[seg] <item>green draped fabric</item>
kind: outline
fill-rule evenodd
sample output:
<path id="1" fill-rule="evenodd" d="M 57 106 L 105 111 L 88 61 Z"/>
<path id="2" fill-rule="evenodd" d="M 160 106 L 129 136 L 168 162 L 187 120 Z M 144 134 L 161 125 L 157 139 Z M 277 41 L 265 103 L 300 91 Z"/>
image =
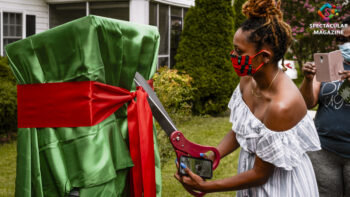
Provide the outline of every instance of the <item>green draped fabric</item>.
<path id="1" fill-rule="evenodd" d="M 6 51 L 12 69 L 19 84 L 83 81 L 96 81 L 134 91 L 135 87 L 133 80 L 136 71 L 142 74 L 146 79 L 150 79 L 155 73 L 159 43 L 159 34 L 156 28 L 151 26 L 135 24 L 129 22 L 94 16 L 87 16 L 8 45 Z M 85 197 L 104 196 L 128 196 L 129 189 L 128 172 L 133 165 L 128 148 L 128 130 L 126 104 L 122 108 L 99 124 L 89 127 L 61 128 L 19 128 L 18 133 L 18 149 L 16 187 L 16 196 L 46 196 L 65 196 L 74 188 L 80 188 L 80 196 Z M 161 196 L 161 186 L 160 161 L 154 130 L 157 196 Z"/>

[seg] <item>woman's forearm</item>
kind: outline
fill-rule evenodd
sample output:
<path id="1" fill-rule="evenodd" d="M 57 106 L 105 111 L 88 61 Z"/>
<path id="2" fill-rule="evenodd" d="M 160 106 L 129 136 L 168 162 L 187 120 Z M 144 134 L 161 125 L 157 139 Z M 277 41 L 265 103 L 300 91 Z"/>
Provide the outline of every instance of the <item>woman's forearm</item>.
<path id="1" fill-rule="evenodd" d="M 259 174 L 252 169 L 252 170 L 247 171 L 232 177 L 225 178 L 225 179 L 210 181 L 205 182 L 203 186 L 203 191 L 208 193 L 213 192 L 227 191 L 240 190 L 258 186 L 266 183 L 269 177 L 269 176 Z"/>
<path id="2" fill-rule="evenodd" d="M 232 131 L 230 131 L 223 139 L 219 144 L 217 147 L 218 150 L 220 154 L 221 159 L 222 158 L 229 154 L 235 150 L 239 147 L 239 144 L 236 139 L 236 133 Z"/>
<path id="3" fill-rule="evenodd" d="M 308 109 L 310 109 L 314 107 L 317 103 L 315 100 L 317 100 L 314 98 L 313 81 L 314 80 L 307 79 L 305 77 L 299 89 L 304 99 Z"/>

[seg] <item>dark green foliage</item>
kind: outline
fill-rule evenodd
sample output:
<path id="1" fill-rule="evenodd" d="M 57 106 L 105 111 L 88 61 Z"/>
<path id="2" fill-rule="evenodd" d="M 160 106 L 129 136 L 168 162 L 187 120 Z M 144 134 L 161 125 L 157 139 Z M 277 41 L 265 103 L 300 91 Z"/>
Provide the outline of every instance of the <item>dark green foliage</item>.
<path id="1" fill-rule="evenodd" d="M 0 81 L 8 81 L 14 84 L 15 86 L 16 82 L 14 76 L 12 73 L 12 72 L 9 66 L 7 57 L 1 57 L 0 55 Z"/>
<path id="2" fill-rule="evenodd" d="M 233 8 L 234 6 L 234 16 L 235 14 L 234 21 L 234 25 L 236 31 L 244 21 L 245 19 L 246 21 L 246 17 L 242 14 L 242 5 L 248 0 L 235 0 L 234 3 Z"/>
<path id="3" fill-rule="evenodd" d="M 17 105 L 16 88 L 16 84 L 15 79 L 8 64 L 7 58 L 0 57 L 0 143 L 4 141 L 8 141 L 11 137 L 11 136 L 15 136 L 14 132 L 15 133 L 17 129 Z"/>
<path id="4" fill-rule="evenodd" d="M 195 7 L 190 8 L 185 18 L 185 24 L 178 50 L 177 51 L 175 68 L 182 72 L 188 73 L 193 79 L 193 87 L 196 88 L 193 111 L 198 114 L 217 114 L 227 109 L 227 104 L 235 86 L 239 81 L 234 72 L 228 55 L 233 48 L 234 22 L 234 13 L 231 0 L 195 0 Z"/>

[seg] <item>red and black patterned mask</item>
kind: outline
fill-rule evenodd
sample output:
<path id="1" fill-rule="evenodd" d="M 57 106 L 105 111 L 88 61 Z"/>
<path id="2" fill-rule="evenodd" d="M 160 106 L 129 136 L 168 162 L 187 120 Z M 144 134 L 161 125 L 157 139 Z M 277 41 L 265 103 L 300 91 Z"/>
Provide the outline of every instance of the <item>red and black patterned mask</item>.
<path id="1" fill-rule="evenodd" d="M 254 58 L 265 50 L 261 50 L 260 52 L 251 57 L 246 55 L 247 56 L 238 56 L 233 54 L 233 50 L 230 54 L 233 67 L 238 76 L 244 76 L 248 75 L 252 76 L 266 63 L 261 63 L 256 69 L 252 68 L 252 61 Z"/>

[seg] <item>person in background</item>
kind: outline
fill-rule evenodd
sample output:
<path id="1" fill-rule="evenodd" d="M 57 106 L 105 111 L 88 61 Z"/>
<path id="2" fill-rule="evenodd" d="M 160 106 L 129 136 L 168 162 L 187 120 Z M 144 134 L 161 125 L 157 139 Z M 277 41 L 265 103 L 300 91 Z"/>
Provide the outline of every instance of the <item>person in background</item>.
<path id="1" fill-rule="evenodd" d="M 248 18 L 235 33 L 234 40 L 234 49 L 231 53 L 231 60 L 236 73 L 241 76 L 240 83 L 236 88 L 228 105 L 231 110 L 232 131 L 227 134 L 217 147 L 222 158 L 241 147 L 240 152 L 238 171 L 237 175 L 218 180 L 206 181 L 192 172 L 182 163 L 180 164 L 190 176 L 181 176 L 176 172 L 175 177 L 186 189 L 207 192 L 216 192 L 232 190 L 237 190 L 237 197 L 318 197 L 318 190 L 316 180 L 311 161 L 305 152 L 320 150 L 320 144 L 313 120 L 307 113 L 307 109 L 303 98 L 298 89 L 288 76 L 279 69 L 277 64 L 283 57 L 291 43 L 292 39 L 290 26 L 284 22 L 280 6 L 280 1 L 270 0 L 248 0 L 243 6 L 242 11 Z M 211 154 L 208 159 L 213 159 Z"/>
<path id="2" fill-rule="evenodd" d="M 307 62 L 302 69 L 305 77 L 300 87 L 300 90 L 309 109 L 313 108 L 318 104 L 317 112 L 314 120 L 320 139 L 322 150 L 308 153 L 313 165 L 317 180 L 319 191 L 321 197 L 350 197 L 350 103 L 345 103 L 343 99 L 338 93 L 339 88 L 344 81 L 326 82 L 319 83 L 315 78 L 316 68 L 315 64 L 311 62 Z M 350 80 L 350 17 L 348 17 L 342 22 L 349 25 L 344 30 L 344 34 L 337 37 L 336 40 L 344 58 L 344 70 L 339 72 L 343 80 Z"/>

